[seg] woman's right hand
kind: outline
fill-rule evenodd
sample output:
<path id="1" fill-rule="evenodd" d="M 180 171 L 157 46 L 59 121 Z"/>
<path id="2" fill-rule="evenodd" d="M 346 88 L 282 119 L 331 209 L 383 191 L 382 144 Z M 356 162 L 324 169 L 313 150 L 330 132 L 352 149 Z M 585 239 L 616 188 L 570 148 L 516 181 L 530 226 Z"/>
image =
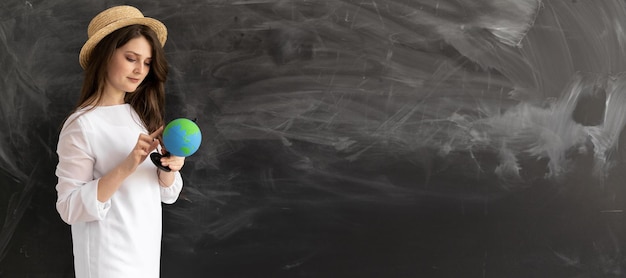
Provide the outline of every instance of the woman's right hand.
<path id="1" fill-rule="evenodd" d="M 147 158 L 149 154 L 155 150 L 160 143 L 158 139 L 157 139 L 163 130 L 163 126 L 162 126 L 150 135 L 144 134 L 140 134 L 136 144 L 133 149 L 124 162 L 124 168 L 130 171 L 130 173 L 134 172 L 139 165 Z"/>

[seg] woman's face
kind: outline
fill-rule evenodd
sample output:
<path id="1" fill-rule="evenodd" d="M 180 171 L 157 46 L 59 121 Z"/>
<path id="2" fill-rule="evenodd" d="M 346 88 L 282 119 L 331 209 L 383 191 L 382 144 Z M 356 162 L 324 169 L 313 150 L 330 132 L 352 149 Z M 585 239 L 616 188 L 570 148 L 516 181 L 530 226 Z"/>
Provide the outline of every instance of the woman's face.
<path id="1" fill-rule="evenodd" d="M 134 92 L 148 74 L 150 69 L 151 58 L 152 49 L 147 39 L 142 36 L 130 40 L 124 45 L 116 49 L 108 65 L 105 92 L 118 93 Z"/>

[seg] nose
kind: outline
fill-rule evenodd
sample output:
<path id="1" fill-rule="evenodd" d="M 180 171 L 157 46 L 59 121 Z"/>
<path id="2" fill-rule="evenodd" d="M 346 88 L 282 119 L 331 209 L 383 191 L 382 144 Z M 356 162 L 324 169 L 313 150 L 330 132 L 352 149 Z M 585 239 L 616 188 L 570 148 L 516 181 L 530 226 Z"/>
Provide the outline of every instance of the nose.
<path id="1" fill-rule="evenodd" d="M 137 63 L 135 67 L 134 72 L 138 74 L 143 74 L 144 70 L 145 71 L 147 67 L 144 63 Z"/>

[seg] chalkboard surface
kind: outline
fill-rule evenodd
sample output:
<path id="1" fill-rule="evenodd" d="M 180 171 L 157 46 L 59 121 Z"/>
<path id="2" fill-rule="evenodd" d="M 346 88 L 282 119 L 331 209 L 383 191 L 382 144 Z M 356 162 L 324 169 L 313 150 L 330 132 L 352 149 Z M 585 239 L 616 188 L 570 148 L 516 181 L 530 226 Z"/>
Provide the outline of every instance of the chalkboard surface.
<path id="1" fill-rule="evenodd" d="M 167 85 L 167 119 L 182 117 L 195 118 L 204 135 L 199 152 L 188 158 L 182 173 L 186 184 L 179 201 L 164 207 L 161 277 L 622 277 L 626 274 L 625 169 L 623 128 L 626 120 L 626 4 L 622 1 L 455 0 L 287 1 L 125 1 L 166 24 L 170 33 L 165 48 L 171 69 Z M 0 11 L 0 277 L 73 277 L 70 229 L 55 212 L 56 146 L 60 125 L 77 100 L 82 78 L 77 55 L 86 38 L 87 23 L 99 12 L 122 1 L 31 1 L 3 0 Z"/>

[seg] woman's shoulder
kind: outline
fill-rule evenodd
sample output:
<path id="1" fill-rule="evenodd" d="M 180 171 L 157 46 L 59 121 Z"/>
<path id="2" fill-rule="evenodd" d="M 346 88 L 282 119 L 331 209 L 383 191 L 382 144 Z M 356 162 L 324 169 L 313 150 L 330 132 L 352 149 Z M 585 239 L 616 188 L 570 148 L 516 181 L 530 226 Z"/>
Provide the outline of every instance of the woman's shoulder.
<path id="1" fill-rule="evenodd" d="M 83 129 L 83 124 L 84 118 L 88 117 L 86 115 L 89 111 L 88 109 L 84 108 L 80 108 L 75 110 L 67 117 L 62 126 L 61 133 L 66 133 L 71 131 L 72 130 L 79 130 Z"/>

